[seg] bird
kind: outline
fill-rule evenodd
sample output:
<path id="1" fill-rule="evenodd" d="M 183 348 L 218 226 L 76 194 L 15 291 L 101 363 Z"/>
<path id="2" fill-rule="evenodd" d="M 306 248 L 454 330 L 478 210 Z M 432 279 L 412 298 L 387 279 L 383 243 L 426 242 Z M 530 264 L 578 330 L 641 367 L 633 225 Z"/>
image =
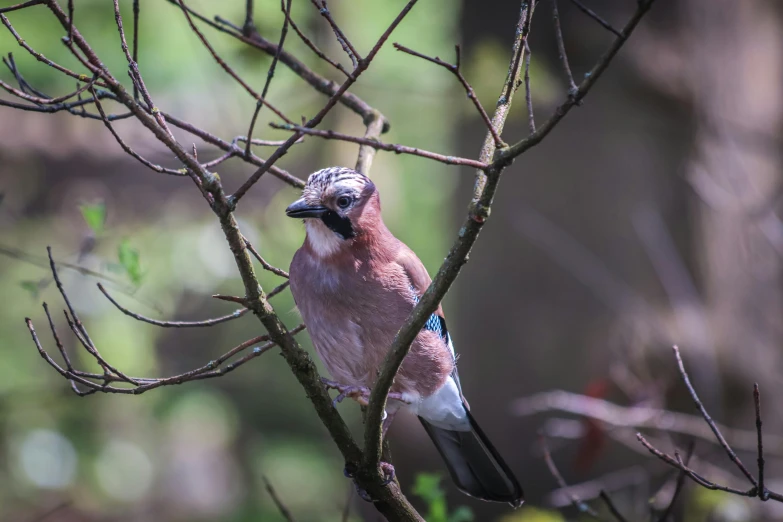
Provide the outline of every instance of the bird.
<path id="1" fill-rule="evenodd" d="M 286 216 L 303 220 L 306 234 L 302 245 L 293 256 L 290 267 L 290 286 L 296 306 L 308 330 L 316 352 L 334 381 L 325 380 L 326 384 L 341 391 L 341 398 L 348 395 L 364 405 L 395 335 L 432 281 L 426 268 L 412 250 L 390 232 L 382 219 L 379 193 L 374 183 L 365 175 L 347 167 L 330 167 L 311 173 L 300 197 L 286 208 Z M 462 492 L 482 500 L 508 503 L 517 508 L 523 503 L 523 491 L 514 474 L 476 422 L 462 393 L 457 370 L 457 359 L 440 304 L 415 339 L 397 374 L 389 395 L 383 426 L 384 435 L 396 413 L 403 408 L 415 413 L 444 461 L 454 483 Z"/>

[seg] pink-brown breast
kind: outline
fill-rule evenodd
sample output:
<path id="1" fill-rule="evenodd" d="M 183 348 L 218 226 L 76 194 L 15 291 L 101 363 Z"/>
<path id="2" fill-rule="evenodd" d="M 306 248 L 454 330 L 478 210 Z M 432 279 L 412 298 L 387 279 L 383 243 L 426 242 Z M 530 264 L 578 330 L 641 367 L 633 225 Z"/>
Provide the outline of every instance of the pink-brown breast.
<path id="1" fill-rule="evenodd" d="M 383 249 L 373 248 L 353 248 L 327 258 L 319 258 L 305 245 L 297 251 L 292 262 L 290 272 L 291 290 L 318 354 L 332 377 L 341 383 L 372 387 L 377 375 L 378 370 L 395 335 L 414 306 L 414 285 L 408 269 L 397 261 L 401 254 L 413 255 L 407 247 L 389 234 Z M 453 370 L 454 362 L 450 350 L 437 333 L 425 330 L 418 335 L 396 378 L 392 391 L 416 394 L 425 398 L 440 388 Z"/>

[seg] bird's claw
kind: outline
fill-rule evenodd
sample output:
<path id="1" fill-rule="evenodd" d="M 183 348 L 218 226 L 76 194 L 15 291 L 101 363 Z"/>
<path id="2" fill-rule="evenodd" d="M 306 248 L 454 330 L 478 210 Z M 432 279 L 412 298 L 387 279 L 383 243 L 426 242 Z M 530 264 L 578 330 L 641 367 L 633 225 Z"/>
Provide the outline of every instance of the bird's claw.
<path id="1" fill-rule="evenodd" d="M 346 463 L 343 472 L 346 477 L 352 479 L 358 495 L 359 497 L 368 502 L 373 502 L 372 498 L 367 491 L 360 487 L 356 482 L 355 478 L 357 470 L 356 465 L 351 463 Z M 386 486 L 395 480 L 396 474 L 394 466 L 390 463 L 381 461 L 379 466 L 384 475 L 384 478 L 380 486 Z"/>
<path id="2" fill-rule="evenodd" d="M 349 385 L 323 378 L 320 381 L 329 389 L 336 389 L 339 393 L 333 401 L 333 405 L 335 406 L 346 398 L 351 398 L 355 400 L 362 406 L 368 406 L 371 391 L 368 387 L 355 385 Z M 409 404 L 410 402 L 406 400 L 401 393 L 395 392 L 389 392 L 388 398 L 397 400 Z"/>
<path id="3" fill-rule="evenodd" d="M 370 389 L 366 387 L 353 385 L 347 385 L 323 378 L 322 379 L 322 383 L 329 389 L 336 389 L 339 393 L 333 401 L 333 405 L 335 406 L 346 398 L 352 398 L 365 407 L 369 403 Z"/>
<path id="4" fill-rule="evenodd" d="M 384 474 L 384 479 L 381 485 L 385 486 L 395 480 L 396 475 L 394 466 L 390 463 L 384 462 L 380 462 L 380 467 Z"/>

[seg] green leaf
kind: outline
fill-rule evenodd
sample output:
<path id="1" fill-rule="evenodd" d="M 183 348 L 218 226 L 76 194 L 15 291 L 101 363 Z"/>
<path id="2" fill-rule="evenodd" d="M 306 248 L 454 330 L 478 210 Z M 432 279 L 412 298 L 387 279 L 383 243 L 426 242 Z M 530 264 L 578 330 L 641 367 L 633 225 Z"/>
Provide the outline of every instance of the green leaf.
<path id="1" fill-rule="evenodd" d="M 440 474 L 420 473 L 416 477 L 412 492 L 423 499 L 426 503 L 428 507 L 428 515 L 425 517 L 428 522 L 448 522 L 447 515 L 447 509 L 444 490 L 440 487 L 441 478 Z"/>
<path id="2" fill-rule="evenodd" d="M 106 206 L 104 202 L 100 201 L 92 204 L 83 204 L 79 206 L 82 215 L 86 223 L 95 235 L 99 235 L 104 229 L 106 217 Z"/>
<path id="3" fill-rule="evenodd" d="M 423 499 L 425 502 L 430 503 L 440 498 L 444 498 L 444 493 L 440 486 L 441 476 L 436 473 L 420 473 L 416 476 L 414 485 L 412 489 L 413 493 Z"/>
<path id="4" fill-rule="evenodd" d="M 132 283 L 137 286 L 140 284 L 143 277 L 140 264 L 140 256 L 139 251 L 131 246 L 129 241 L 126 239 L 121 242 L 118 249 L 118 259 Z"/>

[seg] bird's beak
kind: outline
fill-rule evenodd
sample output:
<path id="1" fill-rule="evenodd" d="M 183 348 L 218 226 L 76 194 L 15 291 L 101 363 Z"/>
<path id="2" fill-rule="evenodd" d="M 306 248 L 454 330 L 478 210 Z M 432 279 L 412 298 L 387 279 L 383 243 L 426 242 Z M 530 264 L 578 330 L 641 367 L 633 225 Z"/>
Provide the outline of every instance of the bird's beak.
<path id="1" fill-rule="evenodd" d="M 286 216 L 294 218 L 319 218 L 329 210 L 322 206 L 312 206 L 307 203 L 304 198 L 300 198 L 287 207 L 286 212 Z"/>

